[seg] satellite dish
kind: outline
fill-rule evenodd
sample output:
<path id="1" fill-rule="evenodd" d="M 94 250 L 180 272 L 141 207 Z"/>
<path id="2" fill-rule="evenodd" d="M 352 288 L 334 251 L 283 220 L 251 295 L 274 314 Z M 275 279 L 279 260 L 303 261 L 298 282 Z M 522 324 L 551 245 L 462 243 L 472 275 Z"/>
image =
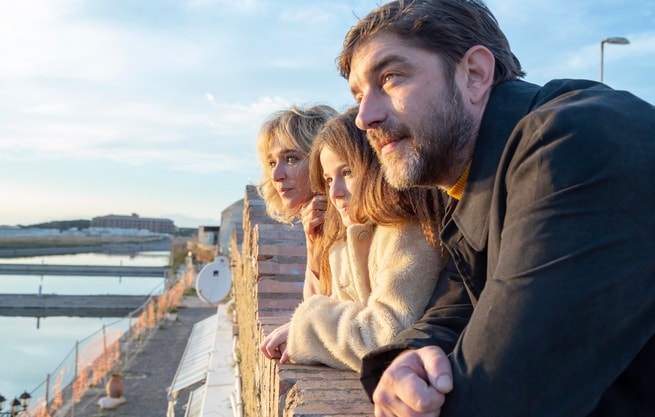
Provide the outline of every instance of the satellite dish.
<path id="1" fill-rule="evenodd" d="M 196 288 L 198 296 L 204 301 L 213 305 L 217 304 L 226 298 L 230 290 L 232 284 L 231 271 L 229 265 L 229 259 L 225 256 L 217 256 L 215 260 L 203 267 L 199 273 L 196 282 Z"/>

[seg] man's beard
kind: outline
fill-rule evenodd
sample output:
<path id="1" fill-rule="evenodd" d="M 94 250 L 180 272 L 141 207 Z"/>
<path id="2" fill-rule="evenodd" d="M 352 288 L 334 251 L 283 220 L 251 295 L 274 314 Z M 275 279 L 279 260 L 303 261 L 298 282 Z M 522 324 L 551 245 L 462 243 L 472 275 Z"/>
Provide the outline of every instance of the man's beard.
<path id="1" fill-rule="evenodd" d="M 476 127 L 473 117 L 464 106 L 459 90 L 452 86 L 437 97 L 432 106 L 426 108 L 425 116 L 420 121 L 421 125 L 412 130 L 405 124 L 386 122 L 378 128 L 368 131 L 367 136 L 372 145 L 381 142 L 385 142 L 390 138 L 403 138 L 396 148 L 384 154 L 374 145 L 382 165 L 387 182 L 395 188 L 402 189 L 418 186 L 452 186 L 448 182 L 452 177 L 451 173 L 453 168 L 461 167 L 468 155 L 464 155 L 463 150 L 476 134 Z"/>

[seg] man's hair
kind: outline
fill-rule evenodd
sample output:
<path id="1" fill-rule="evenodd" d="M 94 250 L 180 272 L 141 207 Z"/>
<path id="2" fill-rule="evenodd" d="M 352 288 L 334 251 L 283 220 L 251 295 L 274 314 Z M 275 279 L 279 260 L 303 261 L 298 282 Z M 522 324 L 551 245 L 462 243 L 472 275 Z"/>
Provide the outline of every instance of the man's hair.
<path id="1" fill-rule="evenodd" d="M 397 0 L 386 4 L 373 10 L 350 29 L 345 37 L 342 51 L 337 59 L 338 66 L 342 76 L 348 80 L 351 70 L 351 62 L 356 49 L 363 43 L 380 33 L 391 33 L 419 48 L 437 53 L 444 61 L 446 75 L 452 79 L 457 65 L 468 50 L 473 46 L 482 45 L 491 51 L 495 58 L 494 85 L 525 76 L 517 57 L 512 52 L 507 39 L 501 30 L 495 17 L 481 0 Z"/>

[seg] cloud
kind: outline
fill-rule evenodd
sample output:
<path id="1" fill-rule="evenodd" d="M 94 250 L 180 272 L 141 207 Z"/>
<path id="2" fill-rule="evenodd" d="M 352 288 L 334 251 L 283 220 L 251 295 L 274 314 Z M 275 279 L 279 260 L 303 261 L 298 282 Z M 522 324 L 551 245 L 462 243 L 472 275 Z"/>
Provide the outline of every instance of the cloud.
<path id="1" fill-rule="evenodd" d="M 231 0 L 191 0 L 187 2 L 187 7 L 194 9 L 198 8 L 205 9 L 217 9 L 244 14 L 251 14 L 261 9 L 263 2 L 258 0 L 241 0 L 237 1 Z"/>
<path id="2" fill-rule="evenodd" d="M 3 29 L 0 39 L 0 54 L 3 58 L 3 63 L 0 67 L 0 76 L 20 78 L 39 77 L 54 77 L 105 80 L 116 78 L 124 66 L 122 57 L 111 32 L 70 18 L 73 2 L 63 0 L 48 2 L 25 0 L 27 1 L 3 3 L 0 24 Z"/>
<path id="3" fill-rule="evenodd" d="M 167 32 L 148 26 L 122 25 L 96 19 L 80 13 L 78 2 L 65 0 L 47 1 L 26 0 L 19 2 L 3 3 L 0 24 L 3 30 L 0 39 L 0 56 L 4 57 L 0 68 L 0 77 L 5 77 L 26 79 L 40 77 L 50 80 L 56 79 L 101 82 L 111 82 L 132 80 L 142 74 L 149 74 L 153 72 L 170 73 L 196 67 L 202 60 L 203 46 L 195 43 L 193 39 L 185 39 L 183 33 Z"/>
<path id="4" fill-rule="evenodd" d="M 624 50 L 626 54 L 637 56 L 646 56 L 655 54 L 655 31 L 651 31 L 649 32 L 644 32 L 640 33 L 630 34 L 626 37 L 629 39 L 630 43 Z M 652 60 L 651 63 L 655 66 L 655 60 Z"/>
<path id="5" fill-rule="evenodd" d="M 10 127 L 6 125 L 1 127 L 4 137 L 0 144 L 0 159 L 11 160 L 101 160 L 114 161 L 127 166 L 165 165 L 174 170 L 200 174 L 231 172 L 237 173 L 256 164 L 254 145 L 259 126 L 272 112 L 291 106 L 292 102 L 285 98 L 264 96 L 251 103 L 218 102 L 211 93 L 205 93 L 205 99 L 210 105 L 203 112 L 195 108 L 183 109 L 163 103 L 143 102 L 125 102 L 85 112 L 82 99 L 76 105 L 73 96 L 65 100 L 68 106 L 33 108 L 34 115 L 42 118 L 36 123 L 25 123 L 18 121 Z"/>
<path id="6" fill-rule="evenodd" d="M 280 15 L 280 21 L 297 25 L 312 27 L 316 25 L 325 25 L 325 24 L 335 20 L 336 16 L 328 10 L 322 7 L 316 6 L 306 6 L 304 3 L 303 7 L 291 8 L 283 11 Z"/>

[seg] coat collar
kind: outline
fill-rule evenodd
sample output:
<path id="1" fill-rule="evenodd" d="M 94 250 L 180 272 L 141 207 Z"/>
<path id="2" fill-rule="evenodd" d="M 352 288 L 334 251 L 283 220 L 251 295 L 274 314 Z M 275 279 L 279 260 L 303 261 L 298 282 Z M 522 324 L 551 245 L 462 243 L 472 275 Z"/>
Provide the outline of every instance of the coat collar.
<path id="1" fill-rule="evenodd" d="M 476 251 L 481 251 L 486 247 L 489 225 L 489 213 L 497 168 L 506 143 L 516 125 L 530 110 L 539 90 L 538 86 L 522 81 L 508 81 L 493 88 L 482 119 L 469 174 L 462 198 L 458 203 L 452 214 L 452 219 L 465 238 Z"/>

